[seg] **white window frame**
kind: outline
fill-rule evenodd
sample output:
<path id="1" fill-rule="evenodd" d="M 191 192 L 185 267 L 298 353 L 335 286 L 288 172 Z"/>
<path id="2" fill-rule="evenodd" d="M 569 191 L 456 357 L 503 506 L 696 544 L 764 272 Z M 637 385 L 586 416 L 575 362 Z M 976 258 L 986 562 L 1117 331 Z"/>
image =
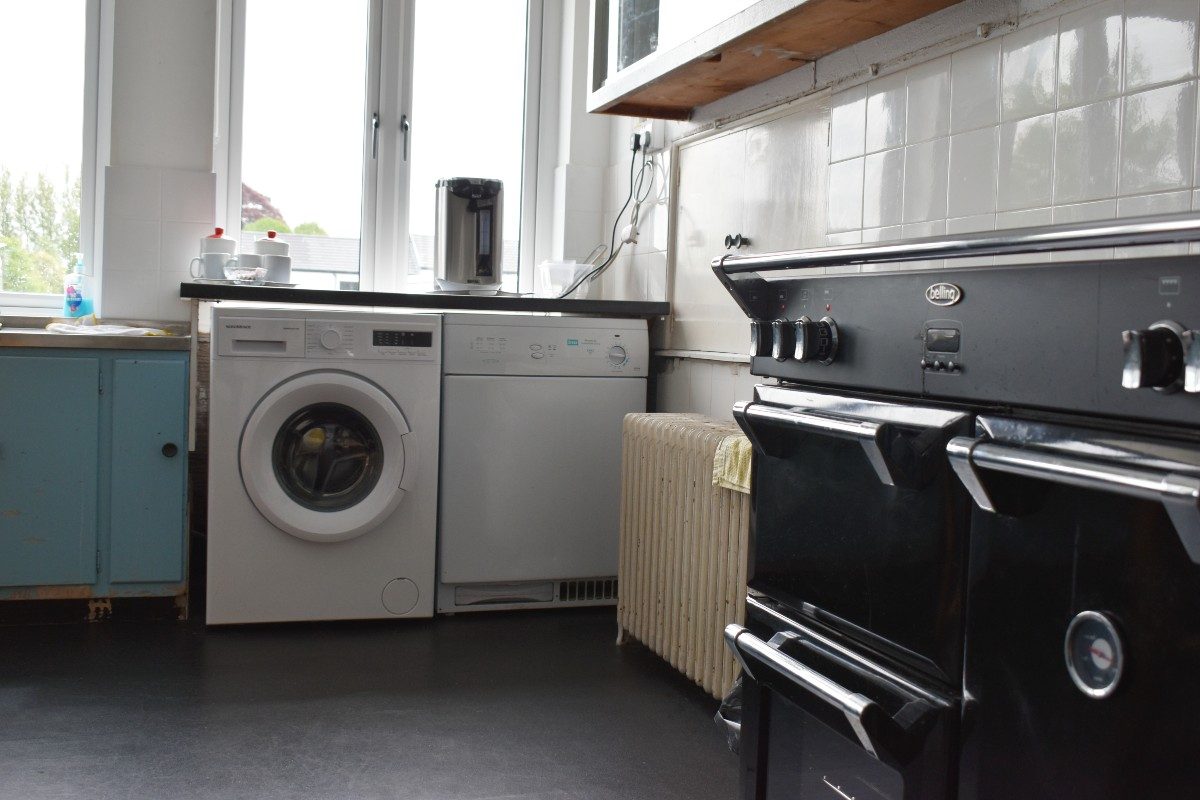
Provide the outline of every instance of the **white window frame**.
<path id="1" fill-rule="evenodd" d="M 84 105 L 81 157 L 80 247 L 84 262 L 86 275 L 96 284 L 99 276 L 98 259 L 103 243 L 103 198 L 104 172 L 110 153 L 113 42 L 113 0 L 87 0 L 85 30 L 84 81 Z M 43 315 L 49 310 L 62 309 L 62 292 L 38 293 L 8 292 L 0 290 L 0 312 L 11 314 L 26 312 Z"/>
<path id="2" fill-rule="evenodd" d="M 363 132 L 364 163 L 359 286 L 362 291 L 402 291 L 407 265 L 410 174 L 403 121 L 413 128 L 421 123 L 412 116 L 413 41 L 416 0 L 371 0 L 369 21 L 368 74 Z M 247 0 L 218 0 L 218 25 L 213 162 L 217 172 L 217 218 L 235 239 L 240 236 L 242 142 L 241 138 L 244 79 L 245 15 Z M 527 0 L 526 33 L 526 76 L 523 135 L 520 248 L 518 256 L 518 291 L 532 290 L 537 222 L 539 128 L 541 104 L 544 0 Z M 377 145 L 370 133 L 374 113 L 379 117 Z"/>

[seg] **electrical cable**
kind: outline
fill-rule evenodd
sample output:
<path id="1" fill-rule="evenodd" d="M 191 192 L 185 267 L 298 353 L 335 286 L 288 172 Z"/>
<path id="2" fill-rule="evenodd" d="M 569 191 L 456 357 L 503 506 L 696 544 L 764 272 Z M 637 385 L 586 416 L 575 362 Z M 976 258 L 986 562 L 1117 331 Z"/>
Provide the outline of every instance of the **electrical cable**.
<path id="1" fill-rule="evenodd" d="M 578 290 L 584 283 L 597 277 L 605 271 L 617 258 L 624 246 L 624 241 L 617 245 L 616 240 L 617 228 L 623 215 L 630 204 L 637 198 L 631 215 L 631 226 L 636 226 L 641 203 L 649 196 L 649 191 L 645 197 L 639 197 L 648 165 L 653 165 L 653 159 L 647 159 L 644 149 L 642 153 L 642 167 L 637 173 L 637 179 L 633 176 L 639 150 L 635 150 L 631 158 L 630 167 L 630 190 L 624 203 L 616 216 L 610 237 L 609 256 L 605 261 L 573 282 L 571 286 L 557 297 L 562 300 Z M 651 190 L 654 185 L 651 179 Z"/>

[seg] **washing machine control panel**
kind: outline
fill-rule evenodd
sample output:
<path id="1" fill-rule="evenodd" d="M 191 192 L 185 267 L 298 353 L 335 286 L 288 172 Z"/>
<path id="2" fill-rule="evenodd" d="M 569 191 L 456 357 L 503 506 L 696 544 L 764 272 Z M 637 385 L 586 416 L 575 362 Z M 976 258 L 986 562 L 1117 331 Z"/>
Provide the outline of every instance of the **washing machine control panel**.
<path id="1" fill-rule="evenodd" d="M 379 323 L 359 320 L 347 321 L 324 319 L 308 319 L 305 324 L 305 355 L 309 358 L 363 359 L 416 361 L 435 360 L 439 342 L 437 323 Z"/>

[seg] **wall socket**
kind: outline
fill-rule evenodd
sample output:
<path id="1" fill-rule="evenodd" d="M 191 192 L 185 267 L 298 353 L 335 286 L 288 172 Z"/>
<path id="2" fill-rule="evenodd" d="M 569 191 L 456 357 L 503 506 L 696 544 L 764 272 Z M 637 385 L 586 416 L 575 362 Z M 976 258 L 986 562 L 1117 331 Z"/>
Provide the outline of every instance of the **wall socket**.
<path id="1" fill-rule="evenodd" d="M 632 134 L 639 137 L 639 149 L 651 152 L 662 150 L 665 144 L 665 134 L 662 120 L 640 119 L 634 122 Z"/>

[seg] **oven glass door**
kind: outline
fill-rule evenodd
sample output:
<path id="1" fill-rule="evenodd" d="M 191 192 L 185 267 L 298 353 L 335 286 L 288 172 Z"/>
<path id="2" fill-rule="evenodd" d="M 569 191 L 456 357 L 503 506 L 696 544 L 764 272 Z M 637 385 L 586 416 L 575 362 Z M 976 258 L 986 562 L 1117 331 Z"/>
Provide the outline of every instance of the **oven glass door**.
<path id="1" fill-rule="evenodd" d="M 960 797 L 966 800 L 1009 800 L 1020 797 L 1083 797 L 1126 798 L 1196 796 L 1200 779 L 1200 694 L 1195 689 L 1200 669 L 1200 555 L 1188 547 L 1200 519 L 1200 450 L 1126 439 L 1097 432 L 981 418 L 982 437 L 954 441 L 951 456 L 980 503 L 972 517 L 965 683 L 970 702 L 965 713 Z"/>
<path id="2" fill-rule="evenodd" d="M 961 620 L 969 498 L 949 468 L 944 446 L 951 437 L 972 431 L 971 419 L 963 413 L 764 386 L 757 390 L 755 403 L 739 403 L 734 414 L 755 445 L 754 543 L 748 582 L 751 588 L 787 604 L 795 614 L 808 616 L 955 687 L 961 673 Z"/>

